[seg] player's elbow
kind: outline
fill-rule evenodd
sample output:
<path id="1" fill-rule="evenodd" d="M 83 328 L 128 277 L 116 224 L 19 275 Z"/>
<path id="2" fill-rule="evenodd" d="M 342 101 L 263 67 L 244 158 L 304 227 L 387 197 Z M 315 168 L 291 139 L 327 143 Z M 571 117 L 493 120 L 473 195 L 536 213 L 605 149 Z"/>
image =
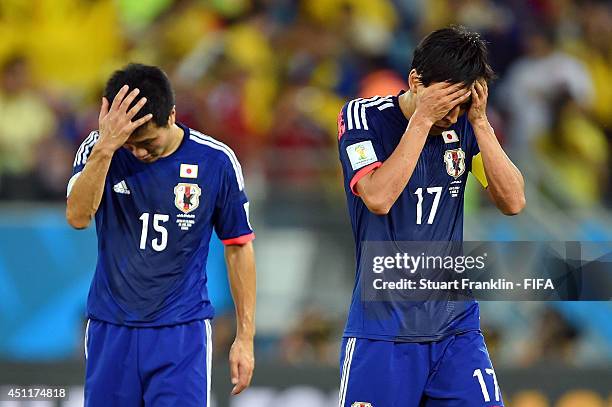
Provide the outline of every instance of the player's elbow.
<path id="1" fill-rule="evenodd" d="M 521 195 L 506 203 L 499 208 L 504 215 L 509 216 L 513 216 L 517 215 L 524 209 L 526 205 L 526 201 L 525 197 L 522 193 Z"/>
<path id="2" fill-rule="evenodd" d="M 384 216 L 388 214 L 390 210 L 390 206 L 380 205 L 376 205 L 372 206 L 368 206 L 368 208 L 373 214 L 381 216 Z"/>
<path id="3" fill-rule="evenodd" d="M 374 214 L 382 216 L 386 215 L 390 212 L 391 208 L 395 202 L 395 198 L 389 192 L 377 187 L 376 183 L 371 180 L 373 172 L 362 178 L 356 185 L 355 190 L 356 192 L 361 198 L 368 210 Z"/>
<path id="4" fill-rule="evenodd" d="M 369 211 L 376 215 L 382 216 L 386 215 L 390 212 L 393 202 L 389 200 L 382 196 L 372 195 L 367 195 L 367 194 L 361 197 Z"/>
<path id="5" fill-rule="evenodd" d="M 88 227 L 90 223 L 91 218 L 78 213 L 70 203 L 69 201 L 66 210 L 66 219 L 69 225 L 75 229 L 84 229 Z"/>
<path id="6" fill-rule="evenodd" d="M 66 217 L 68 224 L 75 229 L 81 230 L 86 228 L 89 226 L 90 220 L 86 218 L 67 214 Z"/>

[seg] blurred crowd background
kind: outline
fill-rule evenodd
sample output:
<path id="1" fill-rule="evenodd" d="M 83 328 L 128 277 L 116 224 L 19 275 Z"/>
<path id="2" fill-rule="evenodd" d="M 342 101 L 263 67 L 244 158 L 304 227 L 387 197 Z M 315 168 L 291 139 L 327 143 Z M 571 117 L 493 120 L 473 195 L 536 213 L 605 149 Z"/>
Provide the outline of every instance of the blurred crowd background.
<path id="1" fill-rule="evenodd" d="M 0 211 L 4 211 L 5 243 L 16 218 L 31 218 L 30 211 L 62 210 L 73 158 L 78 145 L 97 124 L 102 88 L 110 73 L 131 61 L 159 65 L 168 73 L 175 88 L 178 120 L 231 145 L 243 163 L 256 231 L 260 292 L 258 358 L 293 365 L 308 364 L 337 365 L 339 341 L 353 284 L 354 253 L 337 155 L 336 117 L 344 102 L 355 97 L 394 94 L 405 88 L 414 46 L 431 30 L 458 23 L 479 31 L 489 43 L 490 58 L 499 78 L 491 85 L 489 116 L 505 149 L 526 175 L 528 208 L 519 217 L 507 219 L 493 210 L 484 193 L 472 181 L 467 192 L 466 240 L 612 240 L 612 4 L 604 0 L 36 0 L 1 0 L 0 9 Z M 570 366 L 609 366 L 612 362 L 612 311 L 609 303 L 513 303 L 491 302 L 482 304 L 484 329 L 496 366 L 525 367 L 552 361 Z M 224 359 L 233 334 L 232 309 L 227 294 L 220 293 L 216 329 L 217 356 Z M 72 353 L 43 354 L 45 358 L 82 357 L 76 339 Z M 5 268 L 0 284 L 6 293 L 12 271 Z M 16 353 L 6 339 L 3 357 L 10 359 Z M 92 269 L 78 270 L 89 278 Z M 92 267 L 93 258 L 79 263 Z"/>

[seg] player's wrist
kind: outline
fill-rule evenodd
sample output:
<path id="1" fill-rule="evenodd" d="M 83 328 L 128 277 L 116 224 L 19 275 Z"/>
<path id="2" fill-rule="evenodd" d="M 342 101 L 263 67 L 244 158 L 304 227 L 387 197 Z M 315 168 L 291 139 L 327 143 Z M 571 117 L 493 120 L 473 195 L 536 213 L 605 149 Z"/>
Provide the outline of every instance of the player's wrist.
<path id="1" fill-rule="evenodd" d="M 411 128 L 415 129 L 420 128 L 418 129 L 423 129 L 423 134 L 426 135 L 428 134 L 435 121 L 430 118 L 427 114 L 419 112 L 417 109 L 412 116 L 409 121 L 406 130 L 407 131 Z"/>
<path id="2" fill-rule="evenodd" d="M 477 139 L 483 135 L 492 135 L 494 138 L 494 130 L 488 120 L 486 118 L 484 119 L 478 120 L 471 122 L 472 128 L 474 129 L 474 133 Z"/>
<path id="3" fill-rule="evenodd" d="M 115 153 L 116 149 L 113 148 L 105 145 L 102 143 L 98 143 L 93 148 L 91 153 L 91 157 L 98 157 L 107 159 L 111 159 Z"/>
<path id="4" fill-rule="evenodd" d="M 490 127 L 490 125 L 488 119 L 486 115 L 482 115 L 474 118 L 468 118 L 470 122 L 474 128 L 479 127 L 485 128 Z"/>
<path id="5" fill-rule="evenodd" d="M 409 126 L 413 125 L 426 128 L 428 130 L 432 127 L 435 121 L 429 117 L 429 115 L 417 109 L 410 120 Z"/>
<path id="6" fill-rule="evenodd" d="M 236 341 L 248 342 L 252 342 L 254 339 L 255 333 L 255 329 L 253 328 L 240 328 L 237 330 L 236 337 Z"/>

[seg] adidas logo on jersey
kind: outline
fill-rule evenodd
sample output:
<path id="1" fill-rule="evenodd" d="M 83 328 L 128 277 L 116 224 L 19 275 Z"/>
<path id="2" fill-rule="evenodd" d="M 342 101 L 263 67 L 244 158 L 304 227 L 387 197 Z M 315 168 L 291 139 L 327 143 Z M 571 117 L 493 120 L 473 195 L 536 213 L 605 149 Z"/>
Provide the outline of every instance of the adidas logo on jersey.
<path id="1" fill-rule="evenodd" d="M 121 194 L 131 194 L 131 193 L 125 181 L 126 180 L 123 180 L 113 186 L 114 193 L 115 192 Z"/>

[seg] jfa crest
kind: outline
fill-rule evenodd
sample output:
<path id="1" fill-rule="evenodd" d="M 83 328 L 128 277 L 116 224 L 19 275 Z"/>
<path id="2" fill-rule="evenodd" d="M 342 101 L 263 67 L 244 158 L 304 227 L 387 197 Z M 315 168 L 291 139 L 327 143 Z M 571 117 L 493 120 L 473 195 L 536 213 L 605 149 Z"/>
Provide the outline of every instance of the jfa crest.
<path id="1" fill-rule="evenodd" d="M 465 152 L 460 148 L 456 149 L 446 150 L 444 154 L 444 160 L 447 172 L 451 176 L 456 179 L 460 177 L 464 173 L 465 169 Z"/>
<path id="2" fill-rule="evenodd" d="M 356 402 L 352 404 L 351 407 L 373 407 L 371 403 L 361 402 Z"/>
<path id="3" fill-rule="evenodd" d="M 174 202 L 176 207 L 184 213 L 186 214 L 196 209 L 199 205 L 199 199 L 201 195 L 201 190 L 197 184 L 185 183 L 180 183 L 175 186 L 174 190 L 175 198 Z"/>

